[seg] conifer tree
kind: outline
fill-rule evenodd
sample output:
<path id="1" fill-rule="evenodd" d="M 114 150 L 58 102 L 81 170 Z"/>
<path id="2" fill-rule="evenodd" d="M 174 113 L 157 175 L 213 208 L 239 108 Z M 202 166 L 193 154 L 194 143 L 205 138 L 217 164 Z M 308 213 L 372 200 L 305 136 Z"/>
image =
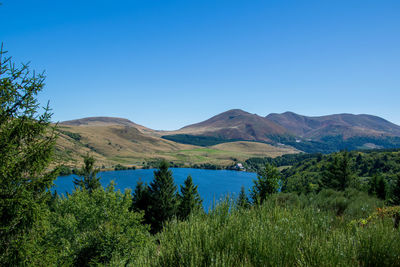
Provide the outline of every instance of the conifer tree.
<path id="1" fill-rule="evenodd" d="M 386 199 L 387 190 L 386 189 L 386 183 L 384 177 L 383 177 L 380 175 L 378 179 L 378 181 L 376 191 L 376 196 L 381 199 L 384 200 Z"/>
<path id="2" fill-rule="evenodd" d="M 351 170 L 349 154 L 346 150 L 338 155 L 334 155 L 333 161 L 328 165 L 327 170 L 324 174 L 321 181 L 321 187 L 326 188 L 331 188 L 336 190 L 343 191 L 349 186 L 353 185 L 353 174 Z"/>
<path id="3" fill-rule="evenodd" d="M 385 179 L 381 176 L 383 175 L 375 174 L 371 177 L 369 184 L 369 188 L 368 193 L 371 195 L 373 195 L 383 200 L 385 200 L 387 191 L 386 188 L 386 184 Z"/>
<path id="4" fill-rule="evenodd" d="M 376 190 L 378 186 L 378 175 L 376 174 L 372 176 L 369 181 L 368 186 L 369 186 L 368 189 L 368 193 L 371 195 L 376 195 Z"/>
<path id="5" fill-rule="evenodd" d="M 279 186 L 279 181 L 281 176 L 279 170 L 275 167 L 267 163 L 264 168 L 258 173 L 257 180 L 253 180 L 254 184 L 252 188 L 251 195 L 253 203 L 262 204 L 265 199 L 270 195 L 278 192 Z"/>
<path id="6" fill-rule="evenodd" d="M 145 185 L 141 179 L 139 179 L 136 186 L 133 194 L 132 205 L 132 210 L 137 211 L 148 211 L 150 203 L 149 186 L 148 188 L 147 182 Z"/>
<path id="7" fill-rule="evenodd" d="M 80 178 L 81 179 L 74 178 L 74 184 L 82 189 L 88 190 L 90 194 L 93 190 L 94 190 L 100 187 L 101 187 L 100 181 L 100 177 L 97 177 L 97 175 L 100 170 L 99 168 L 95 168 L 94 163 L 95 163 L 95 159 L 88 154 L 82 158 L 84 158 L 84 164 L 77 174 Z"/>
<path id="8" fill-rule="evenodd" d="M 192 177 L 189 175 L 185 181 L 183 187 L 181 184 L 181 192 L 178 196 L 178 217 L 183 220 L 185 220 L 193 210 L 198 209 L 200 209 L 202 205 L 202 201 L 199 194 L 197 190 L 197 184 L 196 186 L 193 184 Z"/>
<path id="9" fill-rule="evenodd" d="M 397 178 L 394 187 L 392 191 L 392 195 L 391 202 L 393 205 L 400 205 L 400 172 L 397 176 Z"/>
<path id="10" fill-rule="evenodd" d="M 153 234 L 154 233 L 158 232 L 162 229 L 163 223 L 175 216 L 177 210 L 176 191 L 177 189 L 172 176 L 172 172 L 169 168 L 168 164 L 164 159 L 160 165 L 158 170 L 154 171 L 154 180 L 150 183 L 149 188 L 150 201 L 149 218 L 151 225 Z"/>
<path id="11" fill-rule="evenodd" d="M 245 192 L 245 190 L 244 186 L 242 186 L 238 198 L 237 203 L 237 207 L 239 208 L 243 208 L 245 209 L 249 207 L 250 205 L 249 200 Z"/>
<path id="12" fill-rule="evenodd" d="M 43 89 L 45 77 L 43 74 L 36 74 L 30 70 L 28 64 L 17 67 L 11 62 L 11 58 L 5 56 L 6 53 L 1 46 L 0 55 L 0 266 L 17 266 L 24 265 L 25 256 L 28 252 L 26 246 L 29 234 L 33 228 L 42 218 L 47 206 L 46 204 L 50 196 L 48 191 L 57 175 L 56 171 L 48 172 L 48 166 L 51 161 L 56 137 L 55 126 L 50 125 L 51 113 L 49 107 L 45 108 L 43 113 L 39 112 L 40 105 L 37 100 L 37 94 Z"/>

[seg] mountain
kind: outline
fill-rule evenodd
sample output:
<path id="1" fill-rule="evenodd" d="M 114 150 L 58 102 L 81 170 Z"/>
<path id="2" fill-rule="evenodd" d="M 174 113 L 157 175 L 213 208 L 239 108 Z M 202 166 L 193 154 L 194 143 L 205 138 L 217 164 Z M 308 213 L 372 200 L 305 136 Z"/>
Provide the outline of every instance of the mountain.
<path id="1" fill-rule="evenodd" d="M 291 112 L 287 112 L 280 114 L 269 114 L 266 118 L 278 124 L 286 129 L 292 134 L 296 136 L 296 140 L 285 139 L 280 142 L 294 147 L 305 152 L 316 153 L 328 153 L 346 149 L 348 150 L 361 149 L 388 148 L 396 148 L 400 147 L 400 126 L 394 124 L 386 120 L 376 116 L 361 114 L 362 115 L 346 114 L 338 114 L 312 117 L 304 116 Z"/>
<path id="2" fill-rule="evenodd" d="M 85 118 L 73 120 L 70 120 L 61 122 L 60 125 L 77 126 L 108 126 L 115 125 L 133 127 L 143 132 L 154 132 L 154 131 L 148 128 L 141 125 L 135 123 L 127 119 L 115 117 L 89 117 Z"/>
<path id="3" fill-rule="evenodd" d="M 251 141 L 272 142 L 271 137 L 285 135 L 288 133 L 285 128 L 266 118 L 237 109 L 233 109 L 222 113 L 202 122 L 186 126 L 177 131 L 170 132 L 164 135 L 166 139 L 178 141 L 183 138 L 187 139 L 190 144 L 190 136 L 194 139 L 197 137 L 204 137 L 215 141 L 215 144 L 229 141 L 240 140 Z"/>
<path id="4" fill-rule="evenodd" d="M 176 131 L 156 131 L 122 118 L 104 117 L 92 117 L 58 123 L 59 136 L 56 148 L 56 155 L 60 162 L 68 162 L 72 165 L 77 166 L 82 162 L 81 155 L 89 153 L 95 156 L 99 163 L 109 167 L 116 164 L 134 164 L 139 165 L 145 162 L 163 159 L 186 165 L 208 163 L 220 165 L 229 165 L 237 160 L 242 161 L 255 156 L 274 156 L 290 153 L 297 153 L 301 151 L 309 153 L 328 153 L 345 149 L 349 150 L 369 148 L 400 148 L 400 127 L 380 117 L 369 115 L 338 114 L 325 116 L 309 117 L 290 112 L 279 114 L 274 113 L 264 117 L 237 109 L 233 109 L 214 116 L 202 122 L 186 126 Z"/>
<path id="5" fill-rule="evenodd" d="M 56 163 L 61 164 L 66 164 L 75 167 L 82 165 L 82 156 L 88 153 L 92 155 L 96 158 L 98 164 L 108 167 L 118 164 L 142 166 L 144 162 L 156 161 L 163 159 L 184 165 L 201 164 L 231 165 L 237 160 L 243 161 L 251 157 L 260 156 L 269 156 L 273 157 L 290 153 L 298 153 L 298 151 L 290 147 L 277 147 L 260 143 L 232 142 L 220 147 L 213 147 L 205 148 L 193 145 L 184 144 L 164 139 L 160 137 L 161 133 L 137 124 L 126 119 L 107 117 L 91 117 L 86 118 L 62 122 L 58 124 L 57 128 L 59 135 L 56 146 Z"/>
<path id="6" fill-rule="evenodd" d="M 312 117 L 304 116 L 291 112 L 287 112 L 280 114 L 272 113 L 265 117 L 283 127 L 295 135 L 304 138 L 319 140 L 324 137 L 341 135 L 345 139 L 356 137 L 389 137 L 400 136 L 400 126 L 394 124 L 386 120 L 376 116 L 361 114 L 362 115 L 344 114 L 337 114 L 333 115 Z"/>
<path id="7" fill-rule="evenodd" d="M 177 131 L 168 132 L 163 135 L 164 139 L 186 144 L 208 146 L 235 141 L 251 141 L 268 143 L 276 146 L 282 144 L 293 147 L 301 151 L 309 153 L 329 153 L 345 149 L 351 150 L 369 148 L 395 148 L 400 147 L 400 127 L 380 117 L 369 115 L 337 114 L 325 116 L 309 117 L 290 112 L 279 114 L 273 113 L 263 117 L 240 110 L 234 109 L 220 114 L 202 122 L 184 127 Z"/>

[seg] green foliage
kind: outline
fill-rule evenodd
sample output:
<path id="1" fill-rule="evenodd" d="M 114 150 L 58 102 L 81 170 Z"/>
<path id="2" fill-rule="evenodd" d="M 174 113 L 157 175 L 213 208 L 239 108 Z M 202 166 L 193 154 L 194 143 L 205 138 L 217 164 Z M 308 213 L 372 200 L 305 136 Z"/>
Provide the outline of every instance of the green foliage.
<path id="1" fill-rule="evenodd" d="M 250 207 L 250 203 L 248 198 L 246 194 L 244 186 L 242 186 L 241 189 L 240 193 L 239 193 L 236 205 L 239 209 L 240 208 L 246 209 Z"/>
<path id="2" fill-rule="evenodd" d="M 39 226 L 46 212 L 44 204 L 49 196 L 48 190 L 56 176 L 56 171 L 48 173 L 47 169 L 52 157 L 55 140 L 54 128 L 50 124 L 51 113 L 47 105 L 43 113 L 39 113 L 39 104 L 37 100 L 37 94 L 43 89 L 45 77 L 41 74 L 37 75 L 29 69 L 28 64 L 17 67 L 12 63 L 10 58 L 6 57 L 1 46 L 0 56 L 0 186 L 0 266 L 14 266 L 23 264 L 29 252 L 29 244 L 33 237 L 33 229 Z"/>
<path id="3" fill-rule="evenodd" d="M 185 181 L 183 187 L 181 184 L 181 190 L 180 194 L 177 195 L 179 205 L 178 206 L 178 211 L 177 213 L 179 218 L 183 220 L 187 219 L 188 216 L 195 210 L 200 210 L 202 207 L 202 201 L 199 194 L 197 190 L 197 184 L 196 186 L 193 184 L 192 177 L 189 175 Z"/>
<path id="4" fill-rule="evenodd" d="M 176 191 L 177 189 L 172 176 L 172 171 L 168 169 L 169 167 L 168 162 L 162 161 L 160 165 L 158 170 L 154 171 L 154 180 L 150 183 L 149 187 L 150 201 L 150 205 L 147 216 L 148 216 L 150 221 L 153 233 L 160 231 L 162 229 L 163 223 L 171 219 L 176 215 L 177 207 Z"/>
<path id="5" fill-rule="evenodd" d="M 140 213 L 132 212 L 130 210 L 132 199 L 129 190 L 124 193 L 116 191 L 112 183 L 107 189 L 100 188 L 94 189 L 91 194 L 86 190 L 82 190 L 78 189 L 71 194 L 58 200 L 58 202 L 49 218 L 51 224 L 51 228 L 46 235 L 43 245 L 47 249 L 47 254 L 53 256 L 51 265 L 64 266 L 68 265 L 85 266 L 99 264 L 107 264 L 115 257 L 123 257 L 133 261 L 137 256 L 140 250 L 150 245 L 151 240 L 148 232 L 149 228 L 141 224 L 142 216 Z"/>
<path id="6" fill-rule="evenodd" d="M 365 192 L 369 191 L 372 178 L 375 175 L 381 176 L 386 186 L 386 194 L 388 199 L 391 198 L 397 175 L 400 171 L 400 152 L 398 148 L 391 150 L 379 150 L 357 151 L 348 152 L 348 164 L 350 171 L 351 179 L 350 185 L 355 187 Z M 343 154 L 336 153 L 322 156 L 315 155 L 293 164 L 293 166 L 282 169 L 282 192 L 288 192 L 307 193 L 320 191 L 324 186 L 328 185 L 338 189 L 337 183 L 330 185 L 329 175 L 324 175 L 328 172 L 328 167 L 334 166 L 342 161 Z"/>
<path id="7" fill-rule="evenodd" d="M 353 219 L 358 219 L 366 217 L 371 213 L 377 208 L 383 206 L 383 202 L 373 197 L 368 196 L 366 193 L 350 188 L 349 188 L 344 191 L 336 191 L 332 189 L 324 189 L 316 195 L 310 195 L 308 200 L 312 203 L 307 204 L 324 211 L 329 212 L 336 216 L 343 216 L 342 220 L 343 219 L 349 221 Z"/>
<path id="8" fill-rule="evenodd" d="M 63 165 L 62 165 L 58 167 L 59 175 L 60 176 L 65 176 L 73 174 L 73 173 L 72 169 L 67 166 Z"/>
<path id="9" fill-rule="evenodd" d="M 400 235 L 389 218 L 377 222 L 369 227 L 349 227 L 348 221 L 343 221 L 330 213 L 316 208 L 301 204 L 302 200 L 295 195 L 283 194 L 291 204 L 285 205 L 276 201 L 281 194 L 276 194 L 257 207 L 250 209 L 234 209 L 234 204 L 227 201 L 222 203 L 208 214 L 197 214 L 182 222 L 174 221 L 167 224 L 163 232 L 158 236 L 160 243 L 158 248 L 147 254 L 140 262 L 146 262 L 151 266 L 383 266 L 397 266 L 400 259 Z"/>
<path id="10" fill-rule="evenodd" d="M 278 192 L 279 186 L 279 181 L 281 176 L 279 170 L 275 167 L 269 164 L 266 164 L 264 169 L 263 169 L 258 173 L 257 180 L 253 180 L 254 184 L 252 188 L 251 195 L 254 204 L 255 203 L 262 204 L 265 199 L 270 195 Z"/>
<path id="11" fill-rule="evenodd" d="M 136 186 L 133 194 L 132 209 L 132 210 L 139 211 L 147 211 L 149 206 L 150 206 L 150 199 L 149 188 L 147 184 L 145 184 L 139 179 Z"/>
<path id="12" fill-rule="evenodd" d="M 63 134 L 68 136 L 78 142 L 80 141 L 82 137 L 81 136 L 79 133 L 75 133 L 63 130 L 59 130 L 59 132 L 61 132 Z"/>
<path id="13" fill-rule="evenodd" d="M 204 136 L 199 136 L 184 134 L 175 134 L 177 135 L 172 135 L 162 136 L 162 138 L 176 142 L 184 144 L 188 144 L 200 146 L 210 146 L 217 145 L 217 144 L 230 142 L 241 141 L 238 139 L 225 139 L 216 137 Z"/>
<path id="14" fill-rule="evenodd" d="M 391 203 L 394 205 L 400 205 L 400 174 L 398 174 L 392 192 Z"/>
<path id="15" fill-rule="evenodd" d="M 84 165 L 77 173 L 78 176 L 80 176 L 80 179 L 74 178 L 74 184 L 82 189 L 88 190 L 90 194 L 93 190 L 94 190 L 101 187 L 100 181 L 100 177 L 97 177 L 97 175 L 100 170 L 100 169 L 94 167 L 95 160 L 94 157 L 90 156 L 88 154 L 82 158 L 84 158 Z"/>
<path id="16" fill-rule="evenodd" d="M 323 175 L 322 182 L 322 188 L 332 188 L 341 191 L 345 190 L 348 186 L 354 185 L 353 179 L 354 179 L 350 164 L 349 152 L 345 151 L 339 154 L 334 156 L 332 162 L 328 164 L 327 169 Z"/>
<path id="17" fill-rule="evenodd" d="M 257 172 L 263 168 L 267 163 L 273 165 L 277 167 L 286 166 L 291 166 L 310 158 L 321 158 L 318 160 L 321 160 L 322 156 L 322 154 L 312 154 L 301 153 L 297 154 L 287 154 L 274 158 L 269 157 L 259 158 L 250 158 L 245 161 L 245 168 L 250 171 L 254 171 Z"/>
<path id="18" fill-rule="evenodd" d="M 370 180 L 368 193 L 372 195 L 374 195 L 383 200 L 387 199 L 386 198 L 387 192 L 386 187 L 387 189 L 386 183 L 382 175 L 376 174 L 374 174 Z"/>
<path id="19" fill-rule="evenodd" d="M 114 166 L 114 170 L 118 171 L 121 170 L 134 170 L 137 168 L 133 166 L 131 167 L 124 166 L 120 164 L 118 164 Z"/>

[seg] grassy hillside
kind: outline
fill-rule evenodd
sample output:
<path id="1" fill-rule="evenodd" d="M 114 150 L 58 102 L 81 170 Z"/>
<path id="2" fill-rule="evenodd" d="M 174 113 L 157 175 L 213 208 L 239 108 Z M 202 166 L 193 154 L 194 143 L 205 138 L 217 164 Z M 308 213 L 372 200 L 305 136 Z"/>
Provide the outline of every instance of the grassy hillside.
<path id="1" fill-rule="evenodd" d="M 67 125 L 61 124 L 58 129 L 60 134 L 57 142 L 56 151 L 56 163 L 60 164 L 62 163 L 73 167 L 81 165 L 81 156 L 90 153 L 95 157 L 99 166 L 109 167 L 116 164 L 131 165 L 142 165 L 143 162 L 164 159 L 177 163 L 188 165 L 208 163 L 218 165 L 232 165 L 236 160 L 243 161 L 251 157 L 265 156 L 274 157 L 289 153 L 297 153 L 297 150 L 287 147 L 276 147 L 262 143 L 252 142 L 234 142 L 208 147 L 202 147 L 191 145 L 178 143 L 158 137 L 154 134 L 152 134 L 137 128 L 123 125 L 86 125 Z"/>

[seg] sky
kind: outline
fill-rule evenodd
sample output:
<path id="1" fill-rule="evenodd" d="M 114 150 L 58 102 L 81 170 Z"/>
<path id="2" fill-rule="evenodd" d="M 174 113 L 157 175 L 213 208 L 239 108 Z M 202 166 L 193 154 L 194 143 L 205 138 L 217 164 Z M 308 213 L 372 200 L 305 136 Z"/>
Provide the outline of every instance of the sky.
<path id="1" fill-rule="evenodd" d="M 227 110 L 237 108 L 263 116 L 272 113 L 291 111 L 304 115 L 313 116 L 341 113 L 374 114 L 400 125 L 400 0 L 315 0 L 243 1 L 227 0 L 176 0 L 88 1 L 0 0 L 0 40 L 16 64 L 30 62 L 31 69 L 47 73 L 46 86 L 39 96 L 41 103 L 50 102 L 55 122 L 93 116 L 106 116 L 123 117 L 153 129 L 172 130 L 201 121 Z"/>

